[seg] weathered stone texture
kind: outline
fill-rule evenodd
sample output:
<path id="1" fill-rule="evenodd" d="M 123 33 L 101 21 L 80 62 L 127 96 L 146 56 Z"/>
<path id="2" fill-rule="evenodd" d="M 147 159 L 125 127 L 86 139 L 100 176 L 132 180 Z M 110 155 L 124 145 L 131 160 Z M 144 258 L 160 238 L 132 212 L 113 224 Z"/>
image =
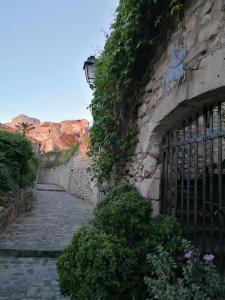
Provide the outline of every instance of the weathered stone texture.
<path id="1" fill-rule="evenodd" d="M 58 284 L 58 277 L 56 265 L 56 260 L 48 258 L 29 258 L 7 257 L 0 257 L 0 300 L 38 300 L 42 299 L 47 300 L 69 300 L 60 295 Z"/>
<path id="2" fill-rule="evenodd" d="M 6 230 L 0 237 L 0 255 L 5 254 L 18 252 L 18 256 L 24 254 L 32 256 L 40 256 L 47 252 L 49 256 L 54 256 L 54 252 L 62 251 L 70 242 L 75 232 L 77 232 L 82 225 L 87 223 L 91 217 L 94 205 L 89 201 L 82 200 L 74 196 L 67 193 L 61 189 L 51 185 L 37 185 L 37 199 L 33 208 L 30 212 L 25 213 L 6 229 Z"/>
<path id="3" fill-rule="evenodd" d="M 32 140 L 39 141 L 42 151 L 47 152 L 55 150 L 69 150 L 74 143 L 80 144 L 80 149 L 85 153 L 87 152 L 86 141 L 88 137 L 89 127 L 88 121 L 84 119 L 80 120 L 69 120 L 58 123 L 47 122 L 41 123 L 40 120 L 23 115 L 19 115 L 19 116 L 12 119 L 11 123 L 5 124 L 9 127 L 15 130 L 18 122 L 22 123 L 23 122 L 33 125 L 34 129 L 30 131 L 27 135 L 28 138 Z"/>
<path id="4" fill-rule="evenodd" d="M 14 194 L 10 196 L 4 197 L 0 197 L 0 233 L 4 231 L 8 226 L 9 225 L 14 222 L 16 218 L 26 211 L 28 211 L 32 208 L 34 201 L 35 197 L 34 192 L 31 188 L 29 188 L 25 190 L 20 190 Z"/>
<path id="5" fill-rule="evenodd" d="M 156 213 L 159 209 L 160 173 L 160 156 L 162 139 L 166 132 L 180 124 L 187 117 L 203 108 L 208 103 L 212 103 L 224 99 L 225 89 L 225 0 L 195 0 L 186 11 L 184 20 L 186 31 L 179 29 L 172 35 L 166 51 L 150 69 L 149 78 L 151 79 L 140 89 L 138 117 L 137 123 L 138 127 L 138 143 L 135 148 L 133 154 L 128 160 L 125 170 L 126 177 L 131 183 L 135 184 L 140 191 L 145 196 L 149 196 L 156 201 L 153 206 Z M 187 48 L 188 53 L 184 62 L 186 73 L 186 78 L 184 82 L 178 86 L 175 82 L 171 90 L 165 92 L 163 78 L 170 59 L 170 49 L 173 42 L 178 50 L 183 43 Z"/>
<path id="6" fill-rule="evenodd" d="M 78 155 L 74 155 L 68 163 L 49 169 L 44 169 L 40 170 L 39 183 L 55 184 L 59 186 L 64 188 L 66 191 L 83 199 L 89 200 L 96 203 L 98 199 L 98 191 L 94 184 L 91 180 L 91 176 L 87 170 L 90 165 L 90 159 L 86 157 Z"/>
<path id="7" fill-rule="evenodd" d="M 32 300 L 36 299 L 51 300 L 51 299 L 58 300 L 69 299 L 60 296 L 58 285 L 58 278 L 56 264 L 56 259 L 43 257 L 55 257 L 70 243 L 74 233 L 78 231 L 80 227 L 88 222 L 92 215 L 94 206 L 89 201 L 85 201 L 70 195 L 57 187 L 50 185 L 37 185 L 37 198 L 33 209 L 29 212 L 25 213 L 12 224 L 7 229 L 0 237 L 0 300 L 12 300 Z"/>

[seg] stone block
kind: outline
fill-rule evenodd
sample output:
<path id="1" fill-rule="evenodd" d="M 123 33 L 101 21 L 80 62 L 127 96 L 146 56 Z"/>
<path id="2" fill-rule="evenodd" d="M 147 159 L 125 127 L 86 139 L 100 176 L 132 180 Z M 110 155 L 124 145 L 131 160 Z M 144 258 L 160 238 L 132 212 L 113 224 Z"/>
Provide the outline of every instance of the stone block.
<path id="1" fill-rule="evenodd" d="M 225 86 L 225 49 L 219 49 L 213 54 L 206 57 L 202 60 L 200 64 L 199 69 L 191 73 L 191 77 L 188 83 L 188 87 L 189 99 L 194 98 L 202 94 L 216 89 Z"/>
<path id="2" fill-rule="evenodd" d="M 153 200 L 152 203 L 152 216 L 155 217 L 159 215 L 160 213 L 160 202 L 156 200 Z"/>
<path id="3" fill-rule="evenodd" d="M 151 175 L 154 171 L 157 165 L 157 160 L 156 158 L 149 155 L 147 155 L 147 156 L 143 161 L 143 177 L 150 176 L 151 176 Z"/>
<path id="4" fill-rule="evenodd" d="M 210 0 L 206 1 L 206 2 L 203 8 L 201 13 L 201 17 L 202 17 L 210 13 L 214 4 L 214 0 Z"/>
<path id="5" fill-rule="evenodd" d="M 139 142 L 143 153 L 149 152 L 148 151 L 150 143 L 150 138 L 152 131 L 153 126 L 152 123 L 148 122 L 150 123 L 148 123 L 141 129 L 140 133 Z"/>
<path id="6" fill-rule="evenodd" d="M 209 40 L 212 36 L 217 34 L 219 32 L 220 28 L 220 20 L 215 20 L 210 22 L 208 19 L 210 17 L 206 16 L 205 17 L 205 23 L 208 22 L 206 27 L 204 23 L 203 25 L 204 25 L 201 29 L 199 33 L 198 40 L 200 42 L 204 42 Z M 204 20 L 203 18 L 202 23 Z"/>
<path id="7" fill-rule="evenodd" d="M 140 193 L 145 197 L 149 197 L 154 200 L 158 200 L 159 199 L 160 185 L 160 179 L 154 178 L 150 178 L 148 179 L 144 179 L 141 183 L 138 189 L 139 189 Z"/>
<path id="8" fill-rule="evenodd" d="M 147 112 L 147 104 L 145 103 L 142 105 L 141 106 L 138 111 L 138 118 L 143 118 L 143 116 L 145 116 Z"/>
<path id="9" fill-rule="evenodd" d="M 140 143 L 137 143 L 136 147 L 135 148 L 135 154 L 137 154 L 141 153 L 141 147 Z"/>

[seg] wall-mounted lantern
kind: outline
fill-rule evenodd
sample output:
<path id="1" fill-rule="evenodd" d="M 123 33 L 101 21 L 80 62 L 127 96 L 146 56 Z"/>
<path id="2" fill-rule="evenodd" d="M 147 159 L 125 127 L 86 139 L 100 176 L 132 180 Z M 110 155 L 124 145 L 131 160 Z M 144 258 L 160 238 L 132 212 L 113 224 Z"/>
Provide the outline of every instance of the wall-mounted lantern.
<path id="1" fill-rule="evenodd" d="M 96 61 L 96 58 L 94 56 L 90 56 L 84 63 L 83 69 L 85 72 L 86 79 L 91 89 L 94 89 L 95 85 L 95 67 L 94 65 Z"/>

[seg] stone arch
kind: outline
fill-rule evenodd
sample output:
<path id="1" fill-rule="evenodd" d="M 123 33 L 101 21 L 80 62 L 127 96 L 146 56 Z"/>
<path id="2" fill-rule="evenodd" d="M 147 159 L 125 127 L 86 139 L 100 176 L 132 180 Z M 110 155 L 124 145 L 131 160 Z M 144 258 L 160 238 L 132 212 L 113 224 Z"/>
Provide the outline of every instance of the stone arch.
<path id="1" fill-rule="evenodd" d="M 166 51 L 149 67 L 150 73 L 148 82 L 142 85 L 138 99 L 140 105 L 138 111 L 138 142 L 131 157 L 129 156 L 125 171 L 126 178 L 139 189 L 142 195 L 151 197 L 155 202 L 155 214 L 159 213 L 160 168 L 160 156 L 162 139 L 166 132 L 173 129 L 188 116 L 202 109 L 207 104 L 225 100 L 225 39 L 224 18 L 225 12 L 224 5 L 224 1 L 198 0 L 187 8 L 184 19 L 186 30 L 182 33 L 178 30 L 172 35 Z M 185 79 L 183 83 L 175 86 L 168 92 L 164 90 L 164 75 L 170 61 L 170 54 L 169 49 L 173 43 L 179 43 L 181 38 L 187 49 L 187 56 L 184 61 Z"/>
<path id="2" fill-rule="evenodd" d="M 148 163 L 146 167 L 150 167 L 150 171 L 149 178 L 144 179 L 142 182 L 135 182 L 135 184 L 143 195 L 151 197 L 154 200 L 153 205 L 155 215 L 159 214 L 160 210 L 160 205 L 159 201 L 160 197 L 161 164 L 160 155 L 161 157 L 161 147 L 163 138 L 167 132 L 181 126 L 182 122 L 188 118 L 194 116 L 197 112 L 201 112 L 205 107 L 215 103 L 225 101 L 225 86 L 201 94 L 191 99 L 182 100 L 178 104 L 178 99 L 173 98 L 173 105 L 170 105 L 170 109 L 165 105 L 164 101 L 168 101 L 168 99 L 164 98 L 161 105 L 165 107 L 162 111 L 160 106 L 155 110 L 155 114 L 146 124 L 141 130 L 139 137 L 139 146 L 142 153 L 146 153 Z M 145 168 L 146 157 L 143 160 L 143 168 Z M 171 99 L 171 95 L 166 96 Z"/>

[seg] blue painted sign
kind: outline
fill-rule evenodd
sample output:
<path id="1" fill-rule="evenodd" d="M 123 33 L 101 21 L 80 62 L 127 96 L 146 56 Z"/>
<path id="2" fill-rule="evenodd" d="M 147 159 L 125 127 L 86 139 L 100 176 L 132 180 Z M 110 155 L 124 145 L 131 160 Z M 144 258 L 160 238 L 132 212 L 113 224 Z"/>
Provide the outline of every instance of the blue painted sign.
<path id="1" fill-rule="evenodd" d="M 183 47 L 178 49 L 180 50 L 176 50 L 175 45 L 176 44 L 172 44 L 170 48 L 170 61 L 167 69 L 165 72 L 163 80 L 164 80 L 164 90 L 169 91 L 174 87 L 174 83 L 176 83 L 178 87 L 185 79 L 186 77 L 186 71 L 184 67 L 184 59 L 186 58 L 187 54 L 187 48 L 182 46 Z"/>

